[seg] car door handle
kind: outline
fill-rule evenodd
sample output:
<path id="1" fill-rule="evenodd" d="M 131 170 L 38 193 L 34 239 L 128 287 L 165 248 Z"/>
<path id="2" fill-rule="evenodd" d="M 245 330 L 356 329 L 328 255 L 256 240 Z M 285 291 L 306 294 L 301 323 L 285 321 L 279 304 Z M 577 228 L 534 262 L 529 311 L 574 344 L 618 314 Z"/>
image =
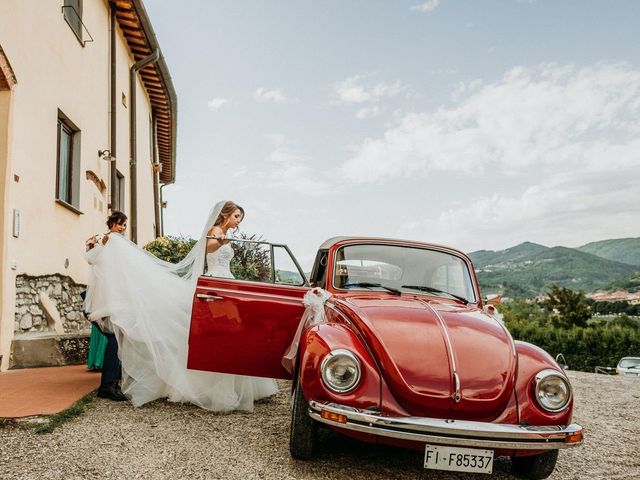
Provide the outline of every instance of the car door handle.
<path id="1" fill-rule="evenodd" d="M 223 300 L 223 297 L 218 296 L 214 295 L 198 293 L 197 295 L 196 293 L 196 298 L 209 302 L 219 300 Z"/>

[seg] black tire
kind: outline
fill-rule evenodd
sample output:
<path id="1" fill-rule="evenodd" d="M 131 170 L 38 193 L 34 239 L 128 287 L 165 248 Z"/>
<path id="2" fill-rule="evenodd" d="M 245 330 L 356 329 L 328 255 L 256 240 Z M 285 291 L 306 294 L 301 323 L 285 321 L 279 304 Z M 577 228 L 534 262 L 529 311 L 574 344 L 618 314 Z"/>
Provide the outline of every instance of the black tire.
<path id="1" fill-rule="evenodd" d="M 521 477 L 532 480 L 540 480 L 545 479 L 550 476 L 554 469 L 558 458 L 558 450 L 551 450 L 542 454 L 529 456 L 517 457 L 512 457 L 512 472 Z"/>
<path id="2" fill-rule="evenodd" d="M 312 458 L 317 441 L 317 435 L 318 425 L 308 414 L 308 405 L 301 391 L 299 379 L 296 379 L 296 384 L 293 393 L 291 415 L 290 446 L 290 453 L 295 459 L 306 460 Z"/>

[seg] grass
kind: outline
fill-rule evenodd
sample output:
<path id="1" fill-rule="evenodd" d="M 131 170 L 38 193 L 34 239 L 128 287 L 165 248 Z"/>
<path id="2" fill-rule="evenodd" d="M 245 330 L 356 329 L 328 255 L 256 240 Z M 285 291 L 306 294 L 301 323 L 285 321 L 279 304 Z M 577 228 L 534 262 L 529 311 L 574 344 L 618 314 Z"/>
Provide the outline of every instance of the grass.
<path id="1" fill-rule="evenodd" d="M 35 433 L 40 434 L 51 433 L 59 426 L 71 421 L 80 416 L 84 413 L 86 409 L 92 407 L 92 403 L 95 396 L 95 392 L 92 392 L 83 397 L 67 409 L 57 414 L 50 416 L 47 422 L 35 424 L 33 428 Z"/>
<path id="2" fill-rule="evenodd" d="M 15 425 L 15 421 L 11 419 L 0 419 L 0 429 L 14 427 Z"/>

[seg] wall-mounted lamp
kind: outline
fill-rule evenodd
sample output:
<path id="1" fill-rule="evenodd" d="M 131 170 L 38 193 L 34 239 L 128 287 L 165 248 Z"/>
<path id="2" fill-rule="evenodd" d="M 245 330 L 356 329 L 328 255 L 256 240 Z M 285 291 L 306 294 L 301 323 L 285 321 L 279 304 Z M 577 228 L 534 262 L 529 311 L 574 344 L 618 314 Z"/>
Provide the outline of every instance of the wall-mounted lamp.
<path id="1" fill-rule="evenodd" d="M 111 155 L 111 154 L 110 150 L 106 149 L 104 150 L 99 150 L 98 152 L 98 156 L 103 159 L 107 161 L 115 161 L 116 157 Z"/>

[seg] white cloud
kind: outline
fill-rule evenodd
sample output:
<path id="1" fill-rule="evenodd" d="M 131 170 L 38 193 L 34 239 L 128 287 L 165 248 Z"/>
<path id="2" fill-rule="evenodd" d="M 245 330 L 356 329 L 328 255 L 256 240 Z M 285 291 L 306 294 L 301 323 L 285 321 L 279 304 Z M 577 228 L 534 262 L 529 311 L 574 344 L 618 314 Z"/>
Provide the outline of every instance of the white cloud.
<path id="1" fill-rule="evenodd" d="M 274 167 L 268 169 L 267 179 L 261 178 L 262 183 L 271 188 L 280 189 L 298 194 L 315 195 L 321 195 L 327 193 L 330 188 L 330 184 L 324 180 L 321 172 L 309 166 L 310 160 L 307 156 L 299 152 L 285 136 L 280 134 L 267 135 L 274 148 L 266 159 Z"/>
<path id="2" fill-rule="evenodd" d="M 361 75 L 354 75 L 336 85 L 335 92 L 340 102 L 347 103 L 353 103 L 376 102 L 385 97 L 394 97 L 402 92 L 403 88 L 400 82 L 396 81 L 392 83 L 380 82 L 376 83 L 366 82 L 366 77 Z"/>
<path id="3" fill-rule="evenodd" d="M 380 108 L 376 105 L 375 105 L 371 107 L 364 107 L 358 110 L 356 114 L 356 118 L 360 119 L 364 119 L 370 117 L 377 116 L 380 112 Z"/>
<path id="4" fill-rule="evenodd" d="M 404 114 L 381 137 L 365 139 L 355 150 L 355 154 L 342 166 L 345 177 L 356 182 L 372 182 L 399 176 L 425 175 L 433 171 L 480 173 L 491 167 L 512 174 L 532 165 L 550 170 L 582 168 L 604 160 L 638 165 L 638 154 L 630 146 L 640 131 L 640 72 L 625 64 L 599 64 L 579 69 L 569 65 L 544 64 L 534 68 L 516 67 L 509 71 L 498 82 L 484 85 L 475 80 L 456 90 L 456 103 L 450 108 L 442 107 L 430 112 Z M 610 155 L 615 149 L 617 157 Z"/>
<path id="5" fill-rule="evenodd" d="M 498 249 L 513 246 L 524 241 L 532 241 L 549 246 L 563 245 L 576 246 L 604 238 L 637 236 L 637 226 L 640 221 L 640 212 L 637 207 L 640 203 L 640 178 L 637 174 L 637 165 L 607 171 L 604 165 L 600 171 L 567 172 L 554 178 L 547 178 L 528 187 L 519 195 L 488 194 L 462 205 L 453 206 L 436 216 L 405 223 L 400 228 L 399 236 L 419 239 L 457 246 L 467 251 L 471 251 L 491 246 Z M 640 147 L 640 141 L 634 147 Z"/>
<path id="6" fill-rule="evenodd" d="M 419 11 L 424 13 L 432 11 L 439 6 L 440 2 L 440 0 L 427 0 L 422 3 L 423 4 L 416 5 L 411 7 L 411 10 Z"/>
<path id="7" fill-rule="evenodd" d="M 288 103 L 290 100 L 282 90 L 278 88 L 272 89 L 268 89 L 263 87 L 259 87 L 254 93 L 254 99 L 259 102 L 272 102 L 280 104 Z"/>
<path id="8" fill-rule="evenodd" d="M 549 245 L 575 246 L 599 239 L 638 235 L 637 226 L 640 222 L 640 114 L 640 71 L 626 64 L 600 64 L 582 68 L 566 65 L 547 64 L 532 68 L 513 68 L 495 83 L 469 82 L 457 87 L 452 106 L 421 113 L 400 113 L 380 138 L 368 138 L 354 149 L 354 154 L 342 167 L 343 177 L 355 183 L 392 181 L 398 177 L 422 177 L 426 186 L 435 178 L 467 176 L 476 185 L 470 190 L 462 184 L 458 195 L 448 192 L 452 198 L 438 214 L 429 212 L 398 227 L 397 236 L 454 245 L 468 251 L 486 247 L 505 248 L 527 240 Z M 484 186 L 485 193 L 478 194 L 478 186 Z"/>
<path id="9" fill-rule="evenodd" d="M 209 109 L 213 110 L 217 110 L 221 108 L 224 105 L 230 102 L 230 99 L 218 97 L 217 97 L 208 101 L 207 105 Z"/>

